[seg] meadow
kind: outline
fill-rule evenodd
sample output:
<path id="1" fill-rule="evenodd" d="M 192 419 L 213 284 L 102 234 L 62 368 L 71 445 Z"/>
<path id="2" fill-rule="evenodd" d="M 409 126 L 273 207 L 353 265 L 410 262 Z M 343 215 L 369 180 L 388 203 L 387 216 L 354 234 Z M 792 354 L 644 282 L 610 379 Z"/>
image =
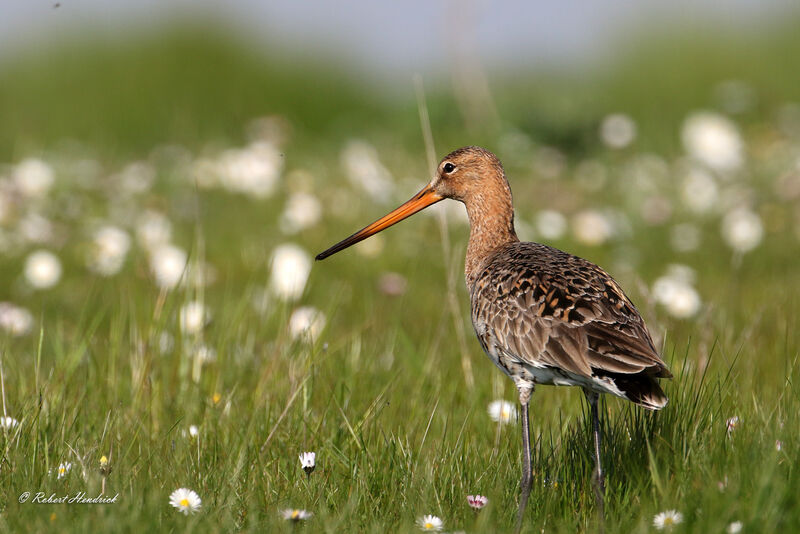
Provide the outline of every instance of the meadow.
<path id="1" fill-rule="evenodd" d="M 492 418 L 488 408 L 495 401 L 517 402 L 515 389 L 482 352 L 473 335 L 462 271 L 468 229 L 462 205 L 447 201 L 320 264 L 312 256 L 403 202 L 432 176 L 413 85 L 393 97 L 333 62 L 258 54 L 226 35 L 188 26 L 131 40 L 72 40 L 0 62 L 0 416 L 0 531 L 26 531 L 413 532 L 425 513 L 441 517 L 446 531 L 503 532 L 514 527 L 521 466 L 519 424 L 512 408 Z M 762 38 L 743 42 L 730 34 L 710 42 L 687 35 L 676 50 L 655 36 L 612 66 L 574 75 L 491 76 L 492 113 L 473 113 L 481 94 L 459 100 L 445 83 L 425 80 L 436 158 L 464 144 L 485 145 L 502 159 L 513 191 L 519 237 L 544 242 L 599 263 L 617 279 L 640 310 L 675 377 L 662 383 L 671 402 L 661 413 L 647 413 L 619 399 L 604 398 L 604 462 L 607 469 L 606 532 L 655 532 L 654 516 L 672 509 L 682 516 L 672 532 L 791 532 L 800 530 L 798 447 L 800 319 L 800 86 L 788 59 L 800 52 L 800 34 L 789 24 Z M 531 401 L 534 481 L 524 532 L 596 532 L 598 527 L 591 485 L 591 438 L 583 395 L 573 388 L 540 387 Z M 47 496 L 118 496 L 109 504 L 36 503 L 37 492 Z M 169 504 L 177 488 L 191 488 L 203 502 L 187 516 Z M 316 467 L 307 475 L 297 457 L 315 451 Z M 467 494 L 489 497 L 481 511 L 468 506 Z M 294 508 L 314 515 L 295 522 L 281 515 Z"/>

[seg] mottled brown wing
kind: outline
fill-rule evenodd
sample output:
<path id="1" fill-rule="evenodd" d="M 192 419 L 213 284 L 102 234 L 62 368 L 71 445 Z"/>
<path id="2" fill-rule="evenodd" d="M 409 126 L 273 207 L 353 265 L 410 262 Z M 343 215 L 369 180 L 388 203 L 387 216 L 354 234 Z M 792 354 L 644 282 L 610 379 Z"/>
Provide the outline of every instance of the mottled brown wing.
<path id="1" fill-rule="evenodd" d="M 491 259 L 471 289 L 472 312 L 474 324 L 484 324 L 504 352 L 536 367 L 555 367 L 585 377 L 609 374 L 645 374 L 656 377 L 672 376 L 657 353 L 643 321 L 634 306 L 614 280 L 600 268 L 590 262 L 544 245 L 532 243 L 515 243 L 503 249 Z"/>

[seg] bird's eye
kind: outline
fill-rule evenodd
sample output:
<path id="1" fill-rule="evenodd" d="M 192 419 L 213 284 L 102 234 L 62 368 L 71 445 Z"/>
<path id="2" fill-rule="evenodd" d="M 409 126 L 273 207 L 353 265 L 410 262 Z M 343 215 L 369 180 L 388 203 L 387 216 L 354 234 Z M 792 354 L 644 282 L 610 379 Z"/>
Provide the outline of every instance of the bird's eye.
<path id="1" fill-rule="evenodd" d="M 455 170 L 455 166 L 452 163 L 448 162 L 443 166 L 443 171 L 446 173 L 450 173 L 454 171 Z"/>

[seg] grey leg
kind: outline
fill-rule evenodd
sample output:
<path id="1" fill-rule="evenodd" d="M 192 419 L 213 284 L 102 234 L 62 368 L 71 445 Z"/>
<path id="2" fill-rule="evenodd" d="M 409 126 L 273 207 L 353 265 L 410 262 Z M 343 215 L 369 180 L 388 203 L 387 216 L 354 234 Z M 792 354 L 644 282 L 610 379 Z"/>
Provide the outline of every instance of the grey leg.
<path id="1" fill-rule="evenodd" d="M 519 391 L 521 410 L 522 434 L 522 450 L 523 456 L 522 477 L 520 485 L 521 489 L 521 493 L 515 530 L 516 534 L 520 532 L 525 511 L 532 487 L 531 445 L 530 442 L 529 419 L 529 402 L 533 389 L 524 388 Z"/>
<path id="2" fill-rule="evenodd" d="M 605 476 L 602 469 L 600 453 L 601 433 L 598 410 L 599 398 L 599 393 L 585 391 L 586 396 L 591 408 L 591 415 L 593 428 L 594 446 L 595 468 L 592 479 L 595 494 L 595 498 L 598 514 L 600 521 L 601 531 L 604 519 Z"/>

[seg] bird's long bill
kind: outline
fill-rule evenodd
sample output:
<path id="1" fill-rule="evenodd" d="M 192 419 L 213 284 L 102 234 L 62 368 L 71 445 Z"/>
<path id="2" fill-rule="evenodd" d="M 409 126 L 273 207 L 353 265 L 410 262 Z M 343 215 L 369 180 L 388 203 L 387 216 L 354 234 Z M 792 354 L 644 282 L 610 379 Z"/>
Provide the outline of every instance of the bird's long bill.
<path id="1" fill-rule="evenodd" d="M 444 197 L 439 195 L 429 184 L 413 197 L 409 200 L 391 212 L 316 256 L 316 260 L 322 260 L 371 236 L 393 225 L 431 205 L 444 199 Z"/>

